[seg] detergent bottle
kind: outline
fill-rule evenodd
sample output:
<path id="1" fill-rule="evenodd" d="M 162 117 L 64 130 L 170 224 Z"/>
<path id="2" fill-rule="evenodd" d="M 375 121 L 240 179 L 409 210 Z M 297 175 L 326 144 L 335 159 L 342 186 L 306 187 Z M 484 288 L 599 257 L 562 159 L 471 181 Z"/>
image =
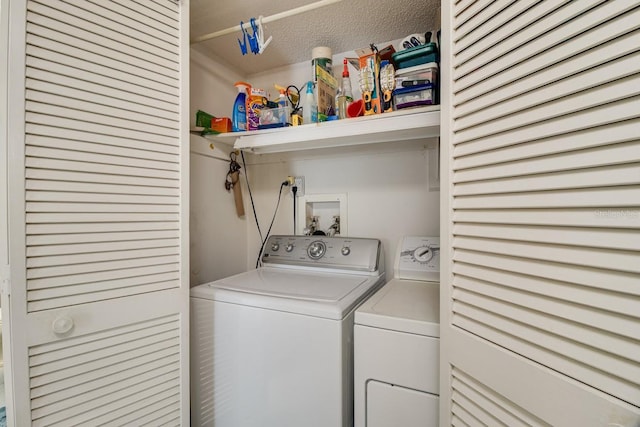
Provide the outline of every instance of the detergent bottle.
<path id="1" fill-rule="evenodd" d="M 267 93 L 262 89 L 251 87 L 250 91 L 248 92 L 246 105 L 247 107 L 246 113 L 247 119 L 247 126 L 246 130 L 250 131 L 259 129 L 261 111 L 265 109 L 267 104 Z"/>
<path id="2" fill-rule="evenodd" d="M 245 131 L 247 130 L 247 114 L 246 110 L 247 96 L 251 88 L 250 84 L 243 82 L 237 82 L 233 85 L 238 89 L 238 94 L 234 103 L 232 115 L 232 129 L 234 132 Z"/>

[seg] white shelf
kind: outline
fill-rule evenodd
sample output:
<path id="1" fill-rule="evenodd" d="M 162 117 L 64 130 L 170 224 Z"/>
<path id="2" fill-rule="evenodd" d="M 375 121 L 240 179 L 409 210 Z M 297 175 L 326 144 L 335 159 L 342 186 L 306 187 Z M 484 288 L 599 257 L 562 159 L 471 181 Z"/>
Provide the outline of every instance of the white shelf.
<path id="1" fill-rule="evenodd" d="M 438 137 L 440 133 L 440 105 L 430 106 L 350 119 L 298 126 L 238 133 L 226 133 L 206 136 L 207 139 L 229 144 L 233 144 L 234 148 L 251 151 L 257 153 L 269 153 L 324 148 L 420 139 Z"/>
<path id="2" fill-rule="evenodd" d="M 190 126 L 190 133 L 214 142 L 219 142 L 231 146 L 235 142 L 235 138 L 237 135 L 231 133 L 213 134 L 213 133 L 202 135 L 201 132 L 205 129 L 203 127 Z"/>

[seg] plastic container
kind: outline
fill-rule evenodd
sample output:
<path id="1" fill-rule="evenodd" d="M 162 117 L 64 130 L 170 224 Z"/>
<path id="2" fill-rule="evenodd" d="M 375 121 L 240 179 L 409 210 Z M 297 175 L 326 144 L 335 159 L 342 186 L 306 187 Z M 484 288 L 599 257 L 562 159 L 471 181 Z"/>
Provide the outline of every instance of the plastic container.
<path id="1" fill-rule="evenodd" d="M 247 95 L 252 87 L 249 84 L 244 82 L 237 82 L 233 85 L 239 90 L 235 100 L 232 113 L 232 129 L 234 132 L 247 131 L 247 120 L 246 107 Z"/>
<path id="2" fill-rule="evenodd" d="M 434 93 L 432 84 L 428 84 L 414 87 L 396 89 L 394 92 L 394 102 L 397 109 L 402 109 L 412 107 L 428 105 L 434 104 Z"/>
<path id="3" fill-rule="evenodd" d="M 323 69 L 330 73 L 332 72 L 332 52 L 331 48 L 322 46 L 320 47 L 316 47 L 312 49 L 312 69 L 313 83 L 317 82 L 318 78 L 317 71 L 317 66 L 319 66 Z"/>
<path id="4" fill-rule="evenodd" d="M 351 118 L 362 116 L 364 112 L 364 102 L 362 99 L 358 99 L 350 104 L 347 108 L 347 116 Z"/>
<path id="5" fill-rule="evenodd" d="M 315 94 L 315 98 L 318 114 L 318 122 L 328 115 L 333 115 L 335 112 L 335 100 L 339 83 L 332 73 L 332 53 L 330 48 L 326 47 L 317 47 L 312 50 L 312 58 L 313 78 Z"/>
<path id="6" fill-rule="evenodd" d="M 396 71 L 396 75 L 395 84 L 396 88 L 400 88 L 418 86 L 428 84 L 430 83 L 436 86 L 438 81 L 438 65 L 434 62 L 429 63 L 402 69 Z"/>
<path id="7" fill-rule="evenodd" d="M 258 128 L 261 129 L 277 127 L 291 126 L 291 115 L 290 108 L 285 106 L 276 108 L 264 109 L 260 111 L 259 126 Z"/>
<path id="8" fill-rule="evenodd" d="M 435 43 L 428 43 L 423 45 L 410 48 L 393 54 L 392 57 L 397 69 L 401 69 L 432 62 L 438 62 L 438 51 Z"/>

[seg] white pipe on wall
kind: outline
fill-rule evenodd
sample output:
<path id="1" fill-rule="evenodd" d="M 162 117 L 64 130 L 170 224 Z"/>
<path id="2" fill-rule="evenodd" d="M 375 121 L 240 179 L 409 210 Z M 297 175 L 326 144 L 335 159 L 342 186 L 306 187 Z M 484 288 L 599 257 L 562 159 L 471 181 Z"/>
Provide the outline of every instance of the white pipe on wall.
<path id="1" fill-rule="evenodd" d="M 322 0 L 310 4 L 262 18 L 262 23 L 264 24 L 288 17 L 297 15 L 309 11 L 342 1 L 343 0 Z M 239 25 L 193 38 L 190 43 L 194 44 L 222 36 L 242 31 L 242 26 L 246 29 L 252 28 L 249 21 L 241 26 Z"/>

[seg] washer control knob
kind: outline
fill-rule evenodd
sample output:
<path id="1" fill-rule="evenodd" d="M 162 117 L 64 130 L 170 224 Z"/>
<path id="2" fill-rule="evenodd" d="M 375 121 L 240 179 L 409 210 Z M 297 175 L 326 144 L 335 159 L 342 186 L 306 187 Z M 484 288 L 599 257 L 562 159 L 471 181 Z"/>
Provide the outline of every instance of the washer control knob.
<path id="1" fill-rule="evenodd" d="M 351 251 L 350 248 L 351 247 L 345 246 L 341 248 L 341 253 L 344 257 L 345 256 L 349 255 Z"/>
<path id="2" fill-rule="evenodd" d="M 322 258 L 324 255 L 326 251 L 326 246 L 324 242 L 320 241 L 314 241 L 308 246 L 307 251 L 308 256 L 312 259 L 316 260 Z"/>
<path id="3" fill-rule="evenodd" d="M 273 243 L 271 247 L 271 250 L 275 252 L 279 250 L 280 246 L 278 243 Z"/>
<path id="4" fill-rule="evenodd" d="M 288 243 L 285 248 L 286 252 L 292 252 L 294 248 L 294 244 L 292 243 Z"/>

